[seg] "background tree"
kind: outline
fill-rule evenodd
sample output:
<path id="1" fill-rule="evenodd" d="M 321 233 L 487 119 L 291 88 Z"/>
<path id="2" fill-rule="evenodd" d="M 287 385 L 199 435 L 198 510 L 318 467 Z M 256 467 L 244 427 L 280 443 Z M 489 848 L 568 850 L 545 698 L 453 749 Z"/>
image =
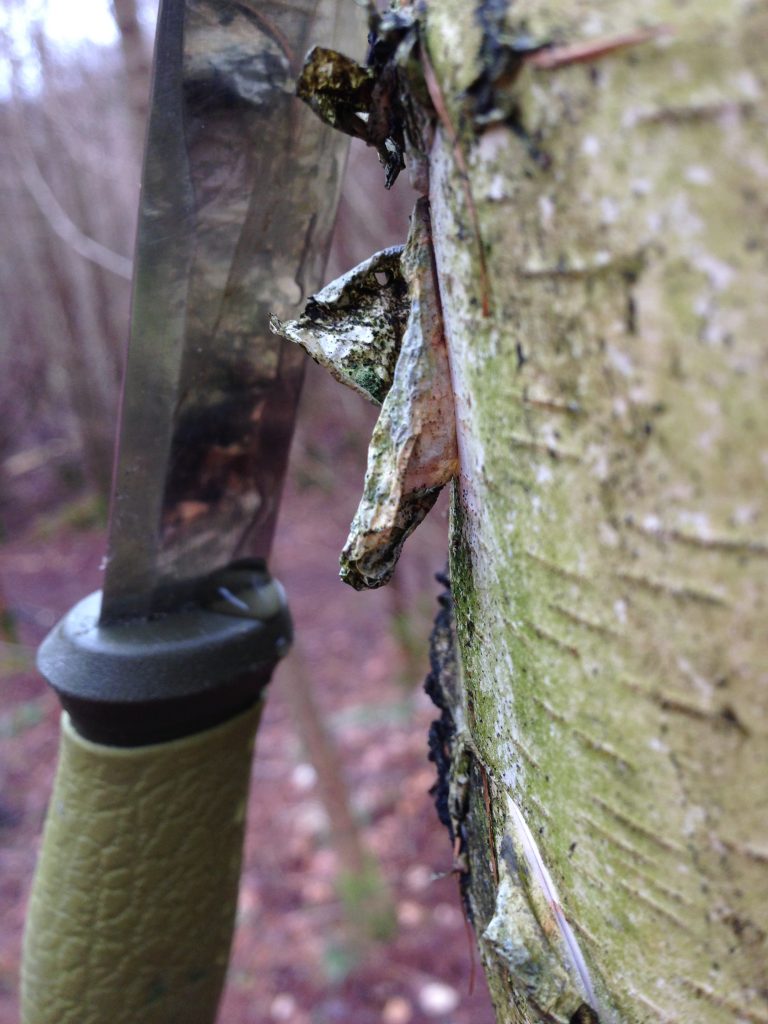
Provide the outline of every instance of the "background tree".
<path id="1" fill-rule="evenodd" d="M 0 44 L 0 122 L 4 143 L 0 157 L 0 216 L 9 227 L 11 244 L 0 266 L 0 356 L 4 370 L 0 384 L 0 446 L 7 457 L 25 453 L 4 475 L 4 512 L 13 526 L 21 509 L 26 517 L 41 501 L 56 501 L 62 488 L 75 492 L 85 485 L 104 502 L 109 489 L 116 405 L 127 326 L 133 240 L 141 154 L 136 105 L 148 91 L 148 64 L 141 65 L 137 55 L 146 48 L 134 16 L 133 32 L 126 16 L 121 50 L 84 45 L 74 58 L 64 47 L 53 45 L 45 30 L 44 9 L 33 20 L 19 4 L 8 4 Z"/>

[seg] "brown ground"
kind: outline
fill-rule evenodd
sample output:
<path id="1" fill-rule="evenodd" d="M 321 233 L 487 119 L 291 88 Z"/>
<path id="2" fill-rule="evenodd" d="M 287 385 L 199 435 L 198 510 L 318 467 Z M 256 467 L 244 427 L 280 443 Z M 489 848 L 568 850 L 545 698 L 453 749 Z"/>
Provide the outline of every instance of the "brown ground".
<path id="1" fill-rule="evenodd" d="M 272 566 L 288 587 L 299 643 L 317 701 L 341 755 L 365 845 L 378 860 L 398 924 L 394 936 L 386 942 L 364 941 L 349 924 L 335 884 L 338 868 L 332 829 L 317 793 L 278 671 L 258 739 L 238 922 L 228 986 L 220 1014 L 222 1024 L 281 1021 L 290 1024 L 428 1024 L 491 1024 L 493 1016 L 480 970 L 470 996 L 471 958 L 455 877 L 450 875 L 451 855 L 447 834 L 438 822 L 428 793 L 435 771 L 426 758 L 426 731 L 435 712 L 419 688 L 426 671 L 426 638 L 438 588 L 431 576 L 444 565 L 446 513 L 441 505 L 411 541 L 398 577 L 415 654 L 393 634 L 395 597 L 386 590 L 358 595 L 337 581 L 337 557 L 359 494 L 370 417 L 355 397 L 325 384 L 318 371 L 310 374 L 307 408 L 299 434 Z M 57 704 L 31 669 L 31 651 L 54 621 L 80 596 L 99 586 L 99 565 L 104 549 L 103 531 L 62 526 L 61 516 L 52 528 L 35 521 L 0 548 L 0 585 L 15 619 L 20 645 L 0 644 L 3 690 L 0 725 L 0 1024 L 14 1024 L 17 1018 L 17 972 L 25 903 L 54 767 L 57 725 Z"/>

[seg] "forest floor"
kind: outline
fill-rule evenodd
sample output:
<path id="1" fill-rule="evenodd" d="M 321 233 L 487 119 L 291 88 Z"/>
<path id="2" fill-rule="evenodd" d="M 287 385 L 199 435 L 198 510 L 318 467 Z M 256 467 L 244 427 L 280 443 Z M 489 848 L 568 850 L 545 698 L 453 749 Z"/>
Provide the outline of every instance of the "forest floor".
<path id="1" fill-rule="evenodd" d="M 436 775 L 427 757 L 427 730 L 436 712 L 420 688 L 427 671 L 428 635 L 439 589 L 433 575 L 445 566 L 446 504 L 444 500 L 408 544 L 394 589 L 358 595 L 337 580 L 337 559 L 361 489 L 371 417 L 355 398 L 327 385 L 314 367 L 310 374 L 271 567 L 289 590 L 299 650 L 276 672 L 257 742 L 237 928 L 220 1024 L 333 1024 L 492 1024 L 493 1013 L 462 910 L 448 836 L 437 819 L 429 792 Z M 0 548 L 0 585 L 14 626 L 0 650 L 0 1024 L 16 1024 L 19 955 L 26 900 L 55 764 L 58 714 L 56 701 L 33 670 L 34 649 L 49 628 L 80 597 L 98 587 L 105 540 L 103 526 L 88 525 L 88 517 L 58 511 L 18 527 Z M 304 752 L 286 683 L 290 671 L 305 676 L 342 765 L 363 845 L 377 862 L 392 927 L 386 938 L 375 938 L 367 907 L 339 894 L 340 861 L 332 817 L 318 795 L 317 770 Z"/>

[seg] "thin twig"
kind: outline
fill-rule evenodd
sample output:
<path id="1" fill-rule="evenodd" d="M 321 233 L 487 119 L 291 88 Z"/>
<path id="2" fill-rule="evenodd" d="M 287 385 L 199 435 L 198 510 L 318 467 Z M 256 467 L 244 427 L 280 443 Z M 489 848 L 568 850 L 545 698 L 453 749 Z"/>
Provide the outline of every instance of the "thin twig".
<path id="1" fill-rule="evenodd" d="M 130 280 L 132 272 L 132 260 L 117 253 L 87 235 L 74 223 L 60 204 L 44 177 L 35 159 L 29 154 L 25 160 L 17 155 L 21 179 L 28 192 L 53 232 L 74 250 L 80 256 L 123 279 Z"/>
<path id="2" fill-rule="evenodd" d="M 604 37 L 572 44 L 541 49 L 526 57 L 525 61 L 529 66 L 541 70 L 552 70 L 578 63 L 591 63 L 618 51 L 637 46 L 669 33 L 670 29 L 665 26 L 658 26 L 653 28 L 645 29 L 612 37 Z"/>
<path id="3" fill-rule="evenodd" d="M 475 942 L 473 930 L 470 922 L 462 890 L 462 882 L 460 874 L 458 877 L 460 906 L 461 906 L 466 936 L 469 949 L 470 965 L 470 974 L 468 988 L 468 996 L 471 997 L 474 992 L 476 976 Z"/>

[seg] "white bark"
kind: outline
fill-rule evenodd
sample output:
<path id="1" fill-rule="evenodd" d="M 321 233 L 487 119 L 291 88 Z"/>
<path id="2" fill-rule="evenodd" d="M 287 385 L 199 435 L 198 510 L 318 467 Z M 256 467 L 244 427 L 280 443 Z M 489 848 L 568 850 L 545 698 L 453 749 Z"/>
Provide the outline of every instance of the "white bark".
<path id="1" fill-rule="evenodd" d="M 551 70 L 526 66 L 515 83 L 499 85 L 509 116 L 495 125 L 472 127 L 466 89 L 483 69 L 482 43 L 494 4 L 431 0 L 426 43 L 444 108 L 431 160 L 433 227 L 456 404 L 461 473 L 455 492 L 452 567 L 464 685 L 461 709 L 475 763 L 470 776 L 471 893 L 482 950 L 500 1021 L 568 1020 L 581 999 L 599 1008 L 601 1021 L 768 1022 L 768 502 L 768 416 L 766 252 L 768 8 L 738 2 L 640 5 L 520 0 L 506 11 L 506 36 L 577 43 L 663 25 L 668 31 L 652 41 Z M 547 899 L 547 872 L 560 897 L 563 918 Z M 488 783 L 490 821 L 486 820 L 483 773 Z"/>

